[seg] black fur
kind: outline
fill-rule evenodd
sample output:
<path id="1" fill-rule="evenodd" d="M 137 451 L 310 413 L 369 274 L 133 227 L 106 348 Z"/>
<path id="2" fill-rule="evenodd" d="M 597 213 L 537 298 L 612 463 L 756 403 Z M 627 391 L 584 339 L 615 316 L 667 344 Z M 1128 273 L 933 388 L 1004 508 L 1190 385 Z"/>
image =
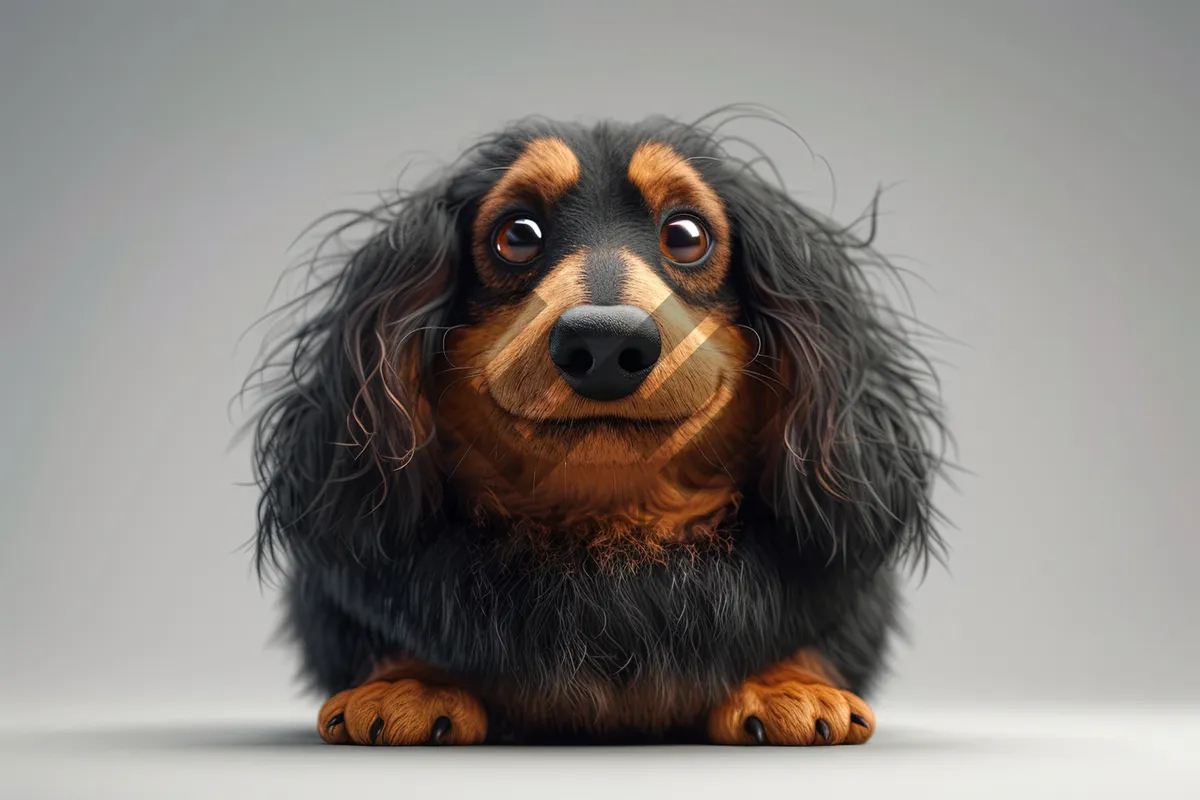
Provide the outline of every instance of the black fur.
<path id="1" fill-rule="evenodd" d="M 331 271 L 305 300 L 321 304 L 264 360 L 264 369 L 283 366 L 256 421 L 255 458 L 261 487 L 257 547 L 259 570 L 278 568 L 286 583 L 287 621 L 312 687 L 328 695 L 361 681 L 380 658 L 400 652 L 461 676 L 483 699 L 500 690 L 534 697 L 566 691 L 579 675 L 601 676 L 615 685 L 692 683 L 716 703 L 735 682 L 805 646 L 815 647 L 850 680 L 853 692 L 869 693 L 884 668 L 888 642 L 898 626 L 898 568 L 941 552 L 931 494 L 945 439 L 932 368 L 911 343 L 911 331 L 865 280 L 870 265 L 891 269 L 865 242 L 805 209 L 726 151 L 715 127 L 655 120 L 638 125 L 577 126 L 525 120 L 482 142 L 424 187 L 350 219 L 335 234 L 365 223 L 375 229 L 367 243 L 327 259 L 319 249 L 313 264 Z M 392 341 L 414 349 L 423 382 L 399 400 L 410 404 L 427 383 L 445 331 L 475 311 L 464 300 L 481 292 L 470 266 L 469 229 L 477 201 L 531 137 L 560 135 L 588 165 L 627 157 L 640 140 L 662 140 L 689 158 L 723 199 L 735 232 L 730 285 L 762 347 L 756 370 L 781 389 L 788 403 L 758 479 L 730 524 L 734 548 L 673 556 L 667 563 L 613 571 L 580 556 L 554 569 L 521 553 L 503 555 L 488 543 L 504 534 L 459 517 L 444 478 L 409 425 L 391 417 L 369 391 L 385 359 L 374 325 L 389 307 Z M 576 225 L 594 225 L 615 217 L 630 195 L 626 186 L 587 200 L 592 213 L 575 215 Z M 556 734 L 518 729 L 491 717 L 492 737 Z"/>

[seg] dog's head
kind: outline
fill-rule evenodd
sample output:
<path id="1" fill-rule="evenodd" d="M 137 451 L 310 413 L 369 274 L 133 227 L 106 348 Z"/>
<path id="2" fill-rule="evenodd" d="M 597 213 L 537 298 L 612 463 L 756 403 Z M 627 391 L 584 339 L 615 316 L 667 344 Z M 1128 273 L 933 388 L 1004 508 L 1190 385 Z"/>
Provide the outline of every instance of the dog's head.
<path id="1" fill-rule="evenodd" d="M 318 290 L 325 304 L 278 348 L 290 367 L 258 420 L 256 451 L 261 486 L 259 554 L 268 558 L 279 543 L 302 555 L 386 543 L 432 515 L 467 510 L 466 519 L 502 521 L 505 529 L 599 545 L 630 544 L 642 554 L 722 536 L 748 503 L 784 536 L 873 563 L 936 545 L 930 490 L 941 459 L 931 438 L 942 430 L 930 370 L 893 313 L 865 280 L 868 244 L 814 215 L 725 151 L 710 130 L 655 119 L 640 125 L 521 123 L 481 142 L 429 184 L 352 220 L 376 226 L 366 243 L 349 251 Z"/>

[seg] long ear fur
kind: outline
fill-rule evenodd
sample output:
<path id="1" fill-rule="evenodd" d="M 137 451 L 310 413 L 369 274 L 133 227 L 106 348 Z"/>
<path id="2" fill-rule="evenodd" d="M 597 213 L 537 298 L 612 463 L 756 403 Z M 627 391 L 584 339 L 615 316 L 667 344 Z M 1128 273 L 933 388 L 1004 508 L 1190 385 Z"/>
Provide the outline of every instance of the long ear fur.
<path id="1" fill-rule="evenodd" d="M 286 309 L 298 311 L 316 302 L 317 313 L 297 324 L 266 355 L 254 376 L 282 368 L 283 374 L 264 384 L 267 398 L 252 423 L 255 476 L 261 490 L 255 546 L 258 574 L 292 561 L 335 563 L 348 555 L 360 559 L 370 548 L 386 554 L 388 537 L 402 536 L 415 526 L 437 495 L 439 485 L 428 446 L 433 429 L 426 393 L 430 364 L 440 346 L 456 290 L 460 249 L 457 222 L 461 208 L 454 204 L 444 183 L 413 192 L 367 212 L 356 212 L 321 242 L 312 261 L 315 271 L 331 267 L 334 272 Z M 323 251 L 360 225 L 371 228 L 370 236 L 360 248 L 326 257 Z"/>
<path id="2" fill-rule="evenodd" d="M 779 519 L 795 531 L 801 544 L 866 567 L 908 559 L 927 567 L 930 556 L 941 559 L 944 545 L 935 525 L 941 519 L 931 500 L 932 486 L 941 469 L 948 435 L 943 424 L 936 376 L 928 359 L 915 346 L 906 321 L 868 282 L 867 266 L 892 270 L 888 262 L 846 231 L 820 219 L 751 171 L 743 170 L 717 187 L 729 206 L 735 228 L 735 263 L 749 325 L 762 337 L 763 352 L 784 385 L 782 411 L 766 432 L 775 451 L 763 493 Z"/>

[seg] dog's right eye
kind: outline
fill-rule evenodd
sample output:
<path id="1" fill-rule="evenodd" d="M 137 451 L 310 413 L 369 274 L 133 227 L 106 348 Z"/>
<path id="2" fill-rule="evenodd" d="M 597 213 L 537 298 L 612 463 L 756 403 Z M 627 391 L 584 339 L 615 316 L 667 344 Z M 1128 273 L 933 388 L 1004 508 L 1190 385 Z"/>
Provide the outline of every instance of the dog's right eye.
<path id="1" fill-rule="evenodd" d="M 514 217 L 501 224 L 496 230 L 494 245 L 496 254 L 505 262 L 518 265 L 529 263 L 541 253 L 543 248 L 543 237 L 541 228 L 536 221 L 527 217 Z"/>

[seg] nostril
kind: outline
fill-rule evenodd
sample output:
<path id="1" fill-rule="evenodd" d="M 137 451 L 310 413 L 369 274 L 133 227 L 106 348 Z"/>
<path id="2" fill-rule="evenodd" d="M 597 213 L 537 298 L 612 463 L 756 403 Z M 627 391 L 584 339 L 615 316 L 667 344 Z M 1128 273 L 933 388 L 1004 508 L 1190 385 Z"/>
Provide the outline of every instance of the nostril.
<path id="1" fill-rule="evenodd" d="M 634 373 L 639 372 L 651 366 L 653 362 L 643 350 L 639 348 L 627 348 L 621 352 L 618 358 L 618 364 L 623 371 L 630 373 Z"/>
<path id="2" fill-rule="evenodd" d="M 571 374 L 580 375 L 586 374 L 592 367 L 594 363 L 594 359 L 591 353 L 586 349 L 582 347 L 578 347 L 570 350 L 565 359 L 557 365 Z"/>

